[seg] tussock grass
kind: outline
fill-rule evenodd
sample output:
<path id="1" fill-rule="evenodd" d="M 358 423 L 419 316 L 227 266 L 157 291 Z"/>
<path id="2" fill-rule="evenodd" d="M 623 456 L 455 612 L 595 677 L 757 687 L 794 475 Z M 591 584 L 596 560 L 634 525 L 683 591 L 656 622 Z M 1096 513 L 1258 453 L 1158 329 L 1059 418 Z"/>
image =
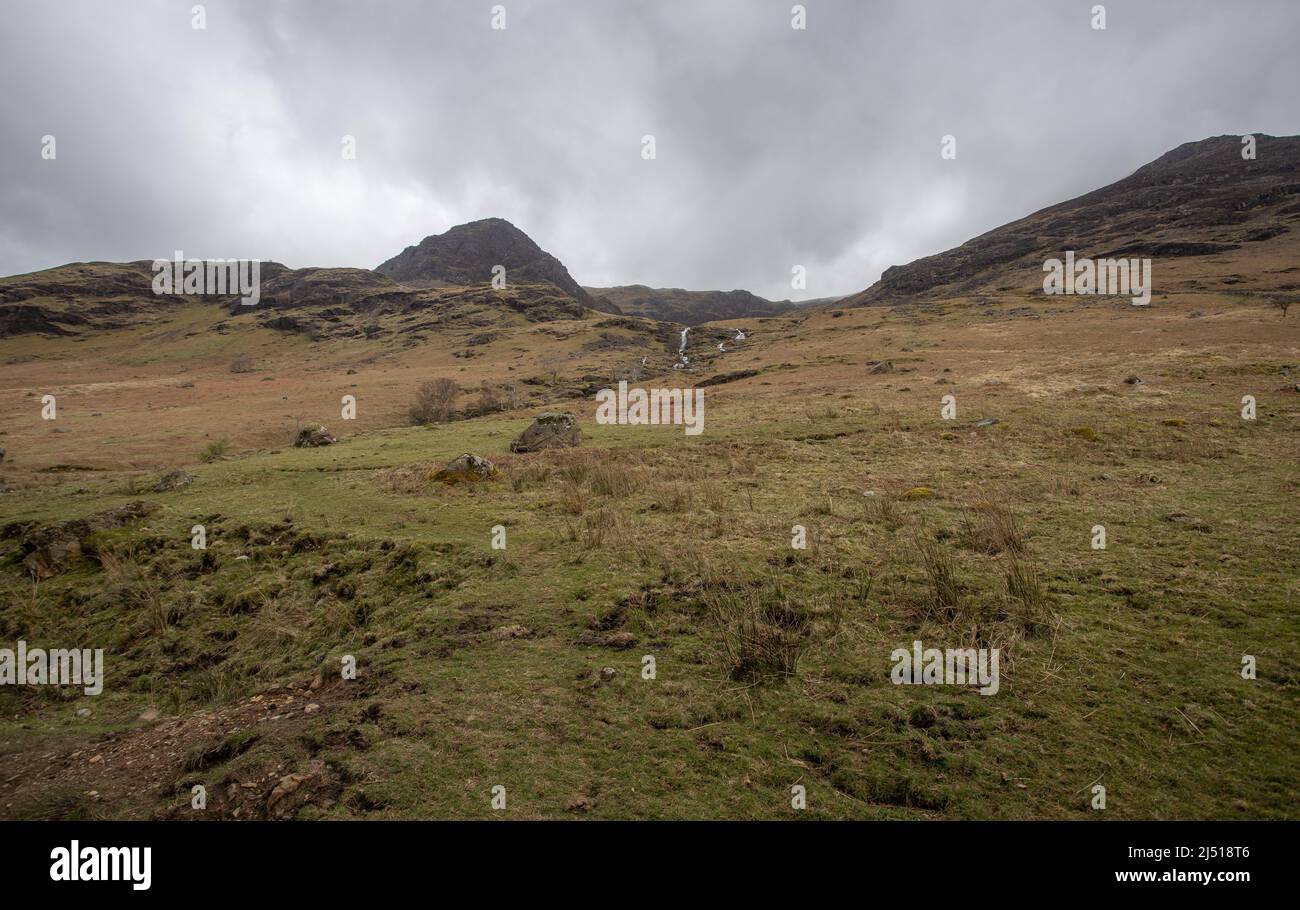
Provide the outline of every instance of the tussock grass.
<path id="1" fill-rule="evenodd" d="M 778 578 L 756 587 L 748 586 L 733 590 L 706 589 L 703 596 L 705 609 L 717 635 L 717 653 L 730 679 L 751 682 L 796 674 L 800 659 L 810 645 L 812 619 L 805 607 L 788 597 Z"/>
<path id="2" fill-rule="evenodd" d="M 1015 514 L 1005 505 L 986 498 L 981 500 L 963 516 L 959 536 L 963 546 L 974 551 L 990 555 L 1002 553 L 1024 554 L 1027 546 L 1025 536 Z"/>

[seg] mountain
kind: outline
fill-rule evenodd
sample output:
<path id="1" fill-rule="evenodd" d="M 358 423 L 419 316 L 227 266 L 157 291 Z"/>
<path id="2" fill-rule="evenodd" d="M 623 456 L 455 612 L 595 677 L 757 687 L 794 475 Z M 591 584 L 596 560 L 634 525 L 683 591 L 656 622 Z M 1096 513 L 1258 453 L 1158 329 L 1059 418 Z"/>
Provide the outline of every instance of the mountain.
<path id="1" fill-rule="evenodd" d="M 848 307 L 891 303 L 903 298 L 946 298 L 1041 287 L 1043 261 L 1073 249 L 1078 257 L 1152 257 L 1156 294 L 1178 291 L 1269 292 L 1297 290 L 1300 272 L 1280 266 L 1283 262 L 1300 263 L 1300 231 L 1293 230 L 1300 221 L 1300 137 L 1256 136 L 1256 159 L 1243 161 L 1241 136 L 1225 135 L 1183 144 L 1113 184 L 1047 208 L 979 236 L 951 250 L 886 269 L 877 283 L 840 304 Z M 1261 256 L 1280 265 L 1275 271 L 1258 268 Z"/>
<path id="2" fill-rule="evenodd" d="M 469 285 L 490 283 L 493 277 L 493 268 L 498 265 L 505 267 L 507 283 L 549 283 L 589 308 L 598 309 L 597 303 L 573 278 L 558 259 L 543 250 L 525 233 L 503 218 L 488 218 L 453 227 L 444 233 L 429 236 L 378 266 L 374 272 L 400 283 L 413 286 L 430 286 L 438 284 Z"/>
<path id="3" fill-rule="evenodd" d="M 624 314 L 641 316 L 688 325 L 696 325 L 710 321 L 761 316 L 775 316 L 795 308 L 796 304 L 789 301 L 770 301 L 744 290 L 722 291 L 691 291 L 674 288 L 652 288 L 642 285 L 630 285 L 605 288 L 586 288 L 594 298 L 606 300 Z"/>
<path id="4" fill-rule="evenodd" d="M 622 315 L 615 306 L 593 298 L 574 281 L 560 261 L 539 248 L 526 234 L 503 219 L 490 218 L 455 227 L 443 234 L 428 237 L 372 270 L 353 268 L 289 268 L 277 262 L 261 262 L 260 302 L 256 307 L 244 308 L 235 295 L 203 296 L 198 299 L 230 308 L 231 316 L 252 314 L 265 326 L 314 338 L 373 336 L 383 317 L 395 316 L 393 331 L 456 321 L 459 316 L 482 322 L 496 310 L 507 320 L 511 311 L 533 322 L 580 318 L 584 308 Z M 186 302 L 181 294 L 154 295 L 151 260 L 123 263 L 101 262 L 74 263 L 33 273 L 0 278 L 0 338 L 23 334 L 67 335 L 98 329 L 113 329 L 159 320 L 168 306 Z M 507 287 L 499 291 L 488 288 L 494 265 L 506 267 Z"/>

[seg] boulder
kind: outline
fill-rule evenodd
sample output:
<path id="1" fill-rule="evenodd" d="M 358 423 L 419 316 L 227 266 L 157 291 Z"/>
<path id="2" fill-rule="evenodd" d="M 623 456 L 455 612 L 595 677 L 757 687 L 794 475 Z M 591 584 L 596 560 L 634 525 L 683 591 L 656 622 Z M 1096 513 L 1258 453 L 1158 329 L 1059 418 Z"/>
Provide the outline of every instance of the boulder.
<path id="1" fill-rule="evenodd" d="M 334 444 L 338 440 L 322 425 L 310 425 L 300 429 L 294 443 L 294 447 L 317 447 Z"/>
<path id="2" fill-rule="evenodd" d="M 554 448 L 574 447 L 580 444 L 582 435 L 575 416 L 571 413 L 548 412 L 537 417 L 532 425 L 525 429 L 511 444 L 511 451 L 515 453 L 525 453 Z"/>
<path id="3" fill-rule="evenodd" d="M 431 479 L 438 482 L 452 484 L 464 482 L 474 482 L 490 480 L 498 472 L 494 464 L 488 460 L 477 455 L 466 453 L 448 463 L 439 470 L 433 473 Z"/>
<path id="4" fill-rule="evenodd" d="M 186 470 L 177 468 L 162 475 L 154 487 L 154 492 L 166 492 L 193 484 L 193 477 Z"/>

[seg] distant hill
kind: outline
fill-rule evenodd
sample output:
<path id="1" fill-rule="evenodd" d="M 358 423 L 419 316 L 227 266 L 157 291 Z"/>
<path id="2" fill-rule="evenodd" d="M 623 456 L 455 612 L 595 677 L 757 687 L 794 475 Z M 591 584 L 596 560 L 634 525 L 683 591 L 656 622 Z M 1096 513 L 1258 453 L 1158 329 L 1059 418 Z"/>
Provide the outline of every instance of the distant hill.
<path id="1" fill-rule="evenodd" d="M 400 283 L 416 287 L 449 284 L 466 286 L 491 283 L 494 266 L 504 266 L 507 283 L 549 283 L 586 306 L 599 309 L 596 301 L 576 282 L 558 259 L 541 249 L 527 234 L 504 219 L 488 218 L 453 227 L 444 233 L 429 236 L 378 266 L 374 272 Z"/>
<path id="2" fill-rule="evenodd" d="M 796 304 L 789 301 L 773 302 L 743 290 L 721 291 L 691 291 L 673 288 L 668 289 L 652 288 L 642 285 L 630 285 L 605 288 L 586 288 L 594 298 L 606 300 L 624 314 L 642 316 L 664 321 L 695 325 L 711 321 L 750 317 L 778 315 L 795 308 Z"/>
<path id="3" fill-rule="evenodd" d="M 1059 203 L 977 237 L 953 249 L 885 270 L 877 284 L 842 302 L 844 306 L 887 304 L 903 298 L 942 298 L 1041 287 L 1043 261 L 1073 249 L 1078 256 L 1153 258 L 1156 292 L 1206 290 L 1240 293 L 1287 292 L 1300 288 L 1300 272 L 1282 263 L 1300 264 L 1300 137 L 1256 136 L 1256 159 L 1243 161 L 1241 136 L 1226 135 L 1185 143 L 1119 181 L 1069 201 Z M 1258 268 L 1262 258 L 1279 263 L 1275 271 Z"/>

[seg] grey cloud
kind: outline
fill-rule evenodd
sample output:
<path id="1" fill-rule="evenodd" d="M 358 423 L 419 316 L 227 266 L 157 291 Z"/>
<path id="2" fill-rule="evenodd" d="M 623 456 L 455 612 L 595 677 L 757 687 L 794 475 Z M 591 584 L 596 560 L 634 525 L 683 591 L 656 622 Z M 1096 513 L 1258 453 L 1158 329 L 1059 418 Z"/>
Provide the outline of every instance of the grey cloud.
<path id="1" fill-rule="evenodd" d="M 787 2 L 558 2 L 506 1 L 508 29 L 489 29 L 489 2 L 208 2 L 206 31 L 190 29 L 190 2 L 120 3 L 5 0 L 0 15 L 0 274 L 27 271 L 72 260 L 154 258 L 182 248 L 188 255 L 272 257 L 292 265 L 374 265 L 426 235 L 481 216 L 507 217 L 560 258 L 581 283 L 748 289 L 776 299 L 850 293 L 868 286 L 885 267 L 946 248 L 1023 214 L 1113 181 L 1179 143 L 1225 132 L 1300 133 L 1294 90 L 1300 71 L 1291 43 L 1300 26 L 1300 7 L 1286 0 L 1245 4 L 1135 0 L 1107 3 L 1107 31 L 1092 31 L 1085 2 L 808 2 L 808 31 L 792 31 Z M 957 136 L 958 159 L 942 162 L 938 145 L 944 133 Z M 794 263 L 810 270 L 806 293 L 789 289 Z M 41 161 L 40 140 L 56 135 L 58 160 Z M 642 161 L 640 139 L 656 136 L 658 160 Z M 358 160 L 341 160 L 340 140 L 356 136 Z"/>

